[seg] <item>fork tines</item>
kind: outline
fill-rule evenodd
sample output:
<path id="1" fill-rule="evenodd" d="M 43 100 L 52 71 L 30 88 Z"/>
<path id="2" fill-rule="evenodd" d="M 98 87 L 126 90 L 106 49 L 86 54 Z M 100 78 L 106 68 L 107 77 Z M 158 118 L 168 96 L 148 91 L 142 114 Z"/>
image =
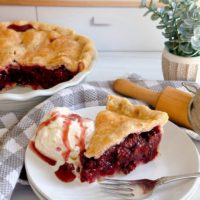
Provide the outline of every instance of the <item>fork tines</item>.
<path id="1" fill-rule="evenodd" d="M 99 182 L 99 183 L 101 187 L 104 191 L 105 192 L 111 194 L 116 197 L 126 200 L 131 199 L 133 196 L 134 198 L 134 190 L 131 186 L 130 182 L 121 180 L 107 179 L 106 178 L 103 182 Z"/>

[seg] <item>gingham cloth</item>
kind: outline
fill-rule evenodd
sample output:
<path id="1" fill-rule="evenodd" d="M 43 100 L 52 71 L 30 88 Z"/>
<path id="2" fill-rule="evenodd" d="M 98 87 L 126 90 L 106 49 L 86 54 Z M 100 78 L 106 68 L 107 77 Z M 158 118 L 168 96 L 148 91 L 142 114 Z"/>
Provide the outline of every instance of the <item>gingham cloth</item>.
<path id="1" fill-rule="evenodd" d="M 27 145 L 35 132 L 38 124 L 43 116 L 54 107 L 61 106 L 65 106 L 72 110 L 76 110 L 81 108 L 101 105 L 105 105 L 105 101 L 108 94 L 114 94 L 111 88 L 112 81 L 105 82 L 96 82 L 84 83 L 73 87 L 67 88 L 59 92 L 43 102 L 34 108 L 23 117 L 22 116 L 26 113 L 20 112 L 16 113 L 12 112 L 7 113 L 3 112 L 0 112 L 0 126 L 1 130 L 0 135 L 0 200 L 6 200 L 10 199 L 12 193 L 19 178 L 20 173 L 22 169 L 24 162 L 24 156 Z M 131 74 L 128 78 L 134 81 L 143 86 L 150 88 L 154 90 L 159 91 L 168 86 L 179 88 L 185 90 L 182 86 L 181 82 L 163 81 L 155 81 L 143 80 L 135 74 Z M 188 134 L 194 137 L 196 136 L 192 131 L 186 130 Z M 134 100 L 130 100 L 136 103 L 141 103 L 141 102 Z"/>

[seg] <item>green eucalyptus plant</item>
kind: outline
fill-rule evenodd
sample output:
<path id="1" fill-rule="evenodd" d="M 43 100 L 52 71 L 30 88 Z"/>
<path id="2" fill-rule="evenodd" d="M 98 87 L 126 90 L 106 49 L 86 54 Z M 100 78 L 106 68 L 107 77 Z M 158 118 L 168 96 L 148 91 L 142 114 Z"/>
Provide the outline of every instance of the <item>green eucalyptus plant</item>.
<path id="1" fill-rule="evenodd" d="M 197 2 L 199 0 L 159 0 L 159 2 L 165 6 L 157 7 L 158 1 L 154 0 L 151 0 L 147 6 L 147 0 L 142 0 L 141 5 L 149 10 L 143 15 L 145 16 L 151 13 L 151 19 L 155 21 L 159 19 L 159 23 L 157 26 L 158 29 L 162 29 L 163 31 L 162 33 L 167 40 L 165 43 L 166 48 L 173 54 L 186 57 L 193 57 L 200 56 L 200 7 L 198 7 Z"/>

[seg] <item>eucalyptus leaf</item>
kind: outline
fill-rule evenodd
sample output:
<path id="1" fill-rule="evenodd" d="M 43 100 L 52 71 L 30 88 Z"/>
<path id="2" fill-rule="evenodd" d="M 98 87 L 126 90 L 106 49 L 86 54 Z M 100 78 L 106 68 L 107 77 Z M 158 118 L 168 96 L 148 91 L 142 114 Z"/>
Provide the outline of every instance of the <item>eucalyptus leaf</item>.
<path id="1" fill-rule="evenodd" d="M 179 44 L 179 49 L 183 52 L 185 52 L 183 53 L 188 55 L 193 53 L 194 51 L 192 47 L 190 45 L 186 44 Z"/>
<path id="2" fill-rule="evenodd" d="M 184 24 L 188 25 L 188 26 L 192 27 L 193 23 L 193 20 L 189 18 L 188 18 L 184 20 Z"/>
<path id="3" fill-rule="evenodd" d="M 175 9 L 177 5 L 175 2 L 172 2 L 171 5 L 173 9 Z"/>
<path id="4" fill-rule="evenodd" d="M 200 36 L 200 26 L 199 26 L 195 28 L 194 31 L 194 36 Z"/>
<path id="5" fill-rule="evenodd" d="M 200 35 L 199 37 L 195 36 L 193 36 L 191 40 L 191 44 L 193 48 L 193 49 L 198 50 L 200 51 Z"/>
<path id="6" fill-rule="evenodd" d="M 197 3 L 193 2 L 189 7 L 188 11 L 191 12 L 194 8 L 195 10 L 195 4 Z"/>
<path id="7" fill-rule="evenodd" d="M 157 14 L 155 13 L 153 13 L 151 17 L 152 20 L 155 21 L 161 17 Z"/>
<path id="8" fill-rule="evenodd" d="M 191 42 L 191 37 L 189 37 L 189 38 L 182 35 L 180 35 L 179 38 L 180 43 L 186 43 L 184 42 L 189 43 Z"/>
<path id="9" fill-rule="evenodd" d="M 163 17 L 162 19 L 163 23 L 168 23 L 169 19 L 168 13 L 166 13 Z"/>
<path id="10" fill-rule="evenodd" d="M 164 4 L 168 4 L 169 2 L 169 0 L 160 0 L 160 2 Z"/>
<path id="11" fill-rule="evenodd" d="M 171 11 L 171 8 L 169 6 L 165 6 L 164 9 L 165 12 Z"/>
<path id="12" fill-rule="evenodd" d="M 174 27 L 167 27 L 165 30 L 166 33 L 172 33 L 177 32 L 177 29 Z"/>
<path id="13" fill-rule="evenodd" d="M 163 34 L 162 32 L 163 36 L 166 36 L 164 37 L 170 39 L 174 37 L 174 34 L 172 33 L 167 33 L 163 32 Z"/>
<path id="14" fill-rule="evenodd" d="M 165 45 L 168 49 L 173 51 L 177 49 L 179 45 L 177 42 L 172 42 L 168 41 L 164 43 L 166 44 Z"/>
<path id="15" fill-rule="evenodd" d="M 165 25 L 157 25 L 156 27 L 159 29 L 163 29 L 167 26 Z"/>

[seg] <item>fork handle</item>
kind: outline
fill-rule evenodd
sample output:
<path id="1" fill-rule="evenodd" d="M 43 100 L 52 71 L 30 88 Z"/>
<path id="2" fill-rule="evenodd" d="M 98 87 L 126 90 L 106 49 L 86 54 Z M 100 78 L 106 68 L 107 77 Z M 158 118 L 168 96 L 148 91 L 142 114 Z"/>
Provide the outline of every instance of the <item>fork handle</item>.
<path id="1" fill-rule="evenodd" d="M 186 179 L 191 178 L 195 178 L 200 177 L 200 172 L 195 172 L 197 173 L 190 173 L 182 175 L 170 176 L 160 177 L 162 178 L 157 179 L 157 185 L 161 185 L 169 183 L 175 181 Z"/>

